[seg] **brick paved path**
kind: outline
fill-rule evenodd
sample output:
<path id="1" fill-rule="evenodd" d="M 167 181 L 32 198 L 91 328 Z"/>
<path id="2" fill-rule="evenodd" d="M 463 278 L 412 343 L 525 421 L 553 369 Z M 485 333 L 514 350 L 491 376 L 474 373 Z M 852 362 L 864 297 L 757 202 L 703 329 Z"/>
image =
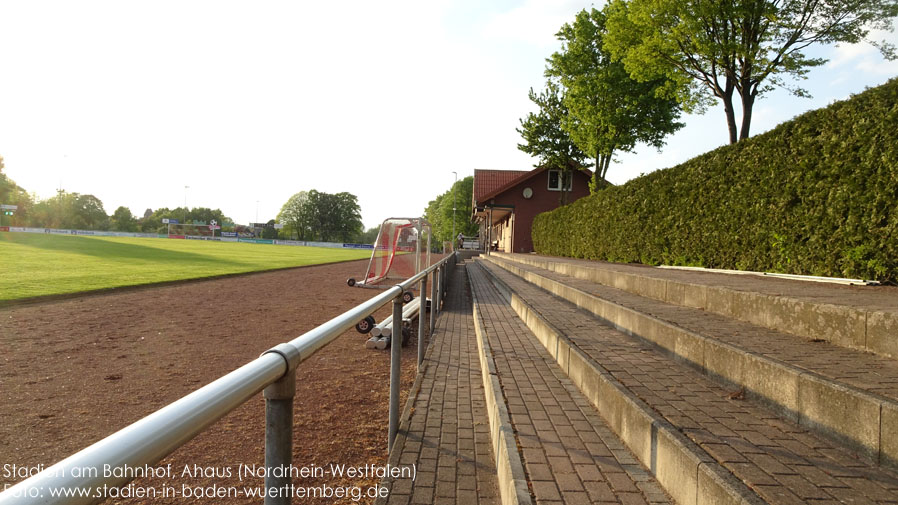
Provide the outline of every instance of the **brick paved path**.
<path id="1" fill-rule="evenodd" d="M 392 489 L 387 504 L 498 504 L 495 462 L 491 448 L 489 428 L 472 315 L 472 306 L 463 262 L 455 267 L 443 311 L 439 317 L 426 359 L 426 367 L 410 418 L 401 428 L 394 447 L 401 465 L 417 465 L 416 480 L 400 479 L 388 484 Z"/>
<path id="2" fill-rule="evenodd" d="M 650 475 L 609 429 L 589 402 L 571 382 L 545 349 L 486 278 L 478 265 L 468 265 L 469 277 L 483 320 L 483 329 L 491 349 L 533 496 L 538 504 L 561 504 L 615 503 L 622 504 L 672 503 Z"/>
<path id="3" fill-rule="evenodd" d="M 622 384 L 770 504 L 812 503 L 898 503 L 898 478 L 892 473 L 860 460 L 855 455 L 751 402 L 733 397 L 732 393 L 688 366 L 674 361 L 657 349 L 601 323 L 591 315 L 555 297 L 496 266 L 481 263 L 531 305 L 551 324 L 563 333 Z"/>

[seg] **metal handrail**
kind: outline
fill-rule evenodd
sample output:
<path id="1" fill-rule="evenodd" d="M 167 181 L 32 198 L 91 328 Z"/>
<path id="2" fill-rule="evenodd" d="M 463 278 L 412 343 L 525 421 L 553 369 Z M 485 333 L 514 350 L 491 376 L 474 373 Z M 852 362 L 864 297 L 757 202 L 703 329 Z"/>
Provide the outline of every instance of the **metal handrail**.
<path id="1" fill-rule="evenodd" d="M 454 255 L 448 256 L 412 277 L 296 338 L 266 351 L 260 357 L 38 473 L 0 493 L 0 505 L 19 504 L 88 504 L 100 502 L 104 497 L 50 496 L 50 489 L 101 489 L 123 486 L 133 479 L 127 476 L 104 477 L 104 465 L 114 468 L 139 468 L 156 463 L 258 393 L 265 390 L 268 429 L 272 425 L 271 410 L 272 401 L 287 401 L 288 410 L 281 409 L 281 418 L 274 421 L 289 432 L 289 437 L 282 432 L 278 443 L 289 444 L 292 439 L 292 401 L 295 390 L 295 370 L 297 365 L 360 321 L 392 300 L 401 309 L 401 297 L 417 282 L 426 281 L 426 276 L 433 272 L 445 275 L 445 266 Z M 291 452 L 269 442 L 270 433 L 266 433 L 266 466 L 273 467 L 290 465 Z M 398 426 L 398 409 L 391 408 L 389 445 L 395 436 L 394 425 Z M 394 386 L 391 372 L 391 404 L 398 402 L 398 372 Z M 269 460 L 271 450 L 281 453 L 281 460 Z M 282 480 L 270 483 L 266 478 L 266 488 L 284 484 Z M 83 469 L 96 468 L 95 475 L 85 476 Z M 266 496 L 266 503 L 289 503 L 289 499 L 270 501 Z M 438 304 L 432 300 L 432 313 L 438 309 Z M 393 357 L 398 356 L 399 345 L 395 345 Z M 394 387 L 397 391 L 395 402 L 392 396 Z M 398 371 L 398 362 L 392 366 Z M 399 343 L 401 336 L 393 341 Z"/>

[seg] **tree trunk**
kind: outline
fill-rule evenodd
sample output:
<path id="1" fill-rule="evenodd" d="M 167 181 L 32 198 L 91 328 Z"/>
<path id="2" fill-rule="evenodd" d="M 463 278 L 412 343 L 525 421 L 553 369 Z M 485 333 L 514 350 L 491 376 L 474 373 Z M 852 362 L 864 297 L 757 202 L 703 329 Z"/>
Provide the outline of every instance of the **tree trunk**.
<path id="1" fill-rule="evenodd" d="M 754 101 L 755 101 L 755 95 L 747 92 L 742 97 L 742 101 L 743 115 L 739 138 L 740 141 L 748 138 L 750 134 L 751 121 Z"/>
<path id="2" fill-rule="evenodd" d="M 731 76 L 726 74 L 724 87 L 721 88 L 715 76 L 711 86 L 715 96 L 721 99 L 723 103 L 726 118 L 730 144 L 736 144 L 738 137 L 738 131 L 736 125 L 735 114 L 733 106 L 733 97 L 735 89 L 735 79 Z"/>
<path id="3" fill-rule="evenodd" d="M 603 181 L 605 181 L 612 157 L 612 153 L 609 153 L 605 158 L 601 176 L 602 176 Z"/>
<path id="4" fill-rule="evenodd" d="M 724 94 L 721 98 L 724 104 L 730 144 L 735 144 L 737 141 L 737 132 L 734 108 L 733 107 L 733 87 L 728 81 L 727 88 Z"/>

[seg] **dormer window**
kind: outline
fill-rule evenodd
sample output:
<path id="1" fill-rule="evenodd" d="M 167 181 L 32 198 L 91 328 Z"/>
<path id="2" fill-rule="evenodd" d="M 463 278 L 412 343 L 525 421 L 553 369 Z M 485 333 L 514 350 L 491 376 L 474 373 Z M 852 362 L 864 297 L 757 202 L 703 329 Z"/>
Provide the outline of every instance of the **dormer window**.
<path id="1" fill-rule="evenodd" d="M 559 170 L 548 170 L 548 190 L 553 191 L 562 191 L 562 184 L 564 184 L 563 190 L 567 191 L 572 191 L 572 171 L 563 172 Z"/>

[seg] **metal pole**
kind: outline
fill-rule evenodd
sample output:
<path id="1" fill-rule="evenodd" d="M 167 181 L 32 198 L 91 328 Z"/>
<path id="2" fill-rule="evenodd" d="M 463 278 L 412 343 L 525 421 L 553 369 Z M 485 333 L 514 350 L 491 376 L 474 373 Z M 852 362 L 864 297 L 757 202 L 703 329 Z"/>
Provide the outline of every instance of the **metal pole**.
<path id="1" fill-rule="evenodd" d="M 425 275 L 420 282 L 419 295 L 421 305 L 419 306 L 418 329 L 418 354 L 417 365 L 418 371 L 420 371 L 424 360 L 424 341 L 426 309 L 426 298 L 427 278 Z"/>
<path id="2" fill-rule="evenodd" d="M 402 300 L 400 295 L 393 300 L 393 330 L 391 338 L 390 385 L 389 416 L 388 451 L 389 453 L 392 449 L 394 441 L 398 432 L 399 422 L 399 403 L 400 369 L 402 338 Z"/>
<path id="3" fill-rule="evenodd" d="M 442 266 L 436 270 L 435 275 L 435 281 L 436 293 L 434 301 L 435 309 L 437 319 L 439 316 L 439 307 L 441 295 L 441 291 L 440 287 L 442 275 Z"/>
<path id="4" fill-rule="evenodd" d="M 267 492 L 264 501 L 264 505 L 290 505 L 292 492 L 292 479 L 289 469 L 292 464 L 293 418 L 293 401 L 296 389 L 295 370 L 290 370 L 284 377 L 264 389 L 264 395 L 266 406 L 265 460 L 266 468 L 265 485 Z"/>
<path id="5" fill-rule="evenodd" d="M 437 294 L 436 299 L 437 315 L 438 317 L 441 311 L 442 289 L 444 264 L 437 270 Z"/>
<path id="6" fill-rule="evenodd" d="M 457 184 L 457 172 L 453 171 L 453 173 L 455 176 L 455 182 L 452 187 L 453 193 L 453 225 L 452 238 L 454 246 L 452 251 L 456 250 L 457 243 L 457 239 L 455 234 L 456 224 L 456 208 L 455 187 Z"/>
<path id="7" fill-rule="evenodd" d="M 433 273 L 432 281 L 431 286 L 431 301 L 430 324 L 430 335 L 433 336 L 435 328 L 436 314 L 436 307 L 437 280 L 437 269 Z"/>
<path id="8" fill-rule="evenodd" d="M 440 296 L 441 300 L 446 296 L 447 292 L 447 288 L 448 272 L 449 272 L 448 265 L 449 262 L 447 262 L 446 268 L 443 268 L 440 287 L 441 288 L 441 292 Z"/>
<path id="9" fill-rule="evenodd" d="M 421 262 L 421 253 L 422 231 L 422 226 L 421 219 L 418 219 L 416 227 L 417 236 L 416 245 L 415 270 L 415 274 L 420 273 L 422 269 Z"/>
<path id="10" fill-rule="evenodd" d="M 488 238 L 486 255 L 488 256 L 491 254 L 492 238 L 492 207 L 490 207 L 488 215 L 488 229 L 487 236 Z"/>

